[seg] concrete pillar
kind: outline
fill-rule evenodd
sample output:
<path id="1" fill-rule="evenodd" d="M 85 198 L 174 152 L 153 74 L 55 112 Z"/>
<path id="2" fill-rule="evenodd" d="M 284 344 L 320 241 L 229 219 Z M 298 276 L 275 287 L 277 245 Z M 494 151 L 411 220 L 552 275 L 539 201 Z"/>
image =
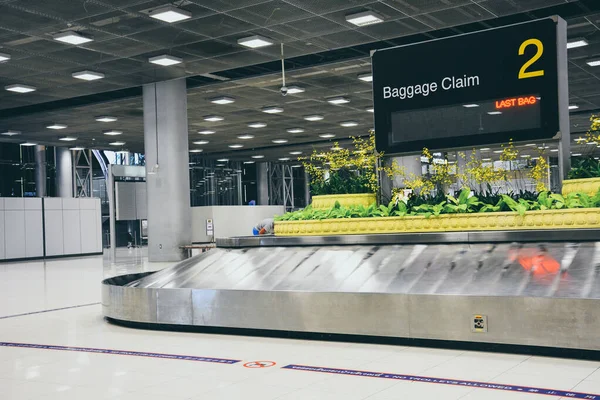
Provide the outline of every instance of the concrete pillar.
<path id="1" fill-rule="evenodd" d="M 35 177 L 36 193 L 37 197 L 46 197 L 47 193 L 47 172 L 46 151 L 46 147 L 42 145 L 37 145 L 35 148 Z"/>
<path id="2" fill-rule="evenodd" d="M 185 78 L 170 81 L 148 84 L 143 87 L 144 124 L 144 135 L 147 177 L 148 253 L 149 261 L 178 261 L 185 258 L 185 253 L 179 246 L 192 244 L 189 170 L 188 125 L 187 112 L 187 94 Z"/>
<path id="3" fill-rule="evenodd" d="M 269 205 L 269 175 L 267 165 L 267 163 L 256 163 L 257 187 L 257 205 Z"/>
<path id="4" fill-rule="evenodd" d="M 55 150 L 56 172 L 56 193 L 57 197 L 73 197 L 73 165 L 72 152 L 68 148 L 60 147 L 56 147 Z"/>

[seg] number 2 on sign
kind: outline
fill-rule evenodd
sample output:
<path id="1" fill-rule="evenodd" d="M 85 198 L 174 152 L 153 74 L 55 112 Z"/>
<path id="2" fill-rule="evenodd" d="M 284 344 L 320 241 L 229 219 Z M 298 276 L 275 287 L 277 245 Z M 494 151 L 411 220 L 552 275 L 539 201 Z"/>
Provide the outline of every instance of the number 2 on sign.
<path id="1" fill-rule="evenodd" d="M 535 55 L 526 62 L 521 68 L 519 72 L 518 79 L 523 79 L 544 76 L 544 70 L 527 71 L 527 69 L 533 65 L 543 54 L 544 49 L 543 44 L 539 39 L 532 38 L 525 41 L 520 45 L 519 50 L 519 54 L 520 56 L 524 55 L 525 50 L 528 46 L 532 45 L 536 47 L 537 51 Z"/>

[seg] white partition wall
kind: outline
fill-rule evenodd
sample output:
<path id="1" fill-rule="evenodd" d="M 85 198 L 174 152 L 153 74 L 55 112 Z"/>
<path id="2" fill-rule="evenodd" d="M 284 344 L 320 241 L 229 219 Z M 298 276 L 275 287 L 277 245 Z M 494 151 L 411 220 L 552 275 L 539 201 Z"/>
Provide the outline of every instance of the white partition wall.
<path id="1" fill-rule="evenodd" d="M 100 199 L 96 198 L 45 198 L 44 203 L 45 233 L 46 243 L 46 256 L 54 256 L 102 253 L 102 235 Z"/>
<path id="2" fill-rule="evenodd" d="M 207 206 L 203 207 L 192 207 L 192 243 L 199 243 L 210 242 L 215 238 L 219 238 L 239 236 L 251 236 L 253 227 L 264 219 L 272 218 L 276 215 L 282 215 L 285 211 L 284 206 Z M 213 224 L 214 232 L 213 236 L 207 235 L 206 228 L 206 223 L 207 219 L 213 219 Z"/>
<path id="3" fill-rule="evenodd" d="M 70 255 L 102 253 L 102 235 L 100 198 L 0 198 L 0 260 L 35 258 Z"/>
<path id="4" fill-rule="evenodd" d="M 0 259 L 12 259 L 42 257 L 44 255 L 42 215 L 42 200 L 38 198 L 4 198 L 0 200 L 0 242 Z"/>

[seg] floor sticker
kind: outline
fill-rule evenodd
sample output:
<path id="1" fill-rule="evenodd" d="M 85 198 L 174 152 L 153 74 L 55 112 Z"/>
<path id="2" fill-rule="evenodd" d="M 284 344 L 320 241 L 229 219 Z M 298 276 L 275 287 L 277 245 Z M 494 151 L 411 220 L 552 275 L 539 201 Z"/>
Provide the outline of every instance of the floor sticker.
<path id="1" fill-rule="evenodd" d="M 254 362 L 249 362 L 244 364 L 243 366 L 247 368 L 267 368 L 272 367 L 276 365 L 276 363 L 272 361 L 252 361 Z"/>

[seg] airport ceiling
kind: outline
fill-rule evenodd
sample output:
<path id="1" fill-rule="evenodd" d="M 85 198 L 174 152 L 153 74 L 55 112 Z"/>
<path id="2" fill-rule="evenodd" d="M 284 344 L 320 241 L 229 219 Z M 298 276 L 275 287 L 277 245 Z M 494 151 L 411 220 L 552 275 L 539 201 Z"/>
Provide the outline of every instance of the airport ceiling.
<path id="1" fill-rule="evenodd" d="M 141 84 L 184 77 L 188 79 L 188 105 L 190 149 L 202 149 L 207 156 L 246 159 L 258 152 L 272 159 L 287 157 L 292 152 L 331 146 L 330 139 L 319 136 L 330 133 L 338 138 L 365 134 L 372 125 L 371 85 L 358 79 L 358 75 L 370 71 L 369 50 L 442 37 L 558 14 L 568 20 L 569 38 L 585 37 L 590 45 L 569 50 L 569 74 L 571 103 L 580 107 L 571 114 L 573 132 L 585 131 L 591 111 L 600 110 L 600 68 L 587 65 L 585 61 L 600 54 L 600 0 L 308 0 L 184 0 L 171 3 L 191 13 L 190 19 L 171 24 L 150 17 L 150 12 L 169 3 L 165 1 L 121 0 L 0 0 L 0 53 L 9 54 L 11 59 L 0 64 L 0 87 L 18 84 L 34 86 L 37 91 L 21 94 L 5 91 L 0 92 L 0 131 L 15 130 L 22 134 L 2 140 L 116 149 L 108 142 L 123 141 L 128 150 L 143 152 L 143 129 Z M 297 85 L 305 90 L 301 93 L 281 97 L 280 43 L 284 43 L 288 86 Z M 370 10 L 383 17 L 383 23 L 359 27 L 346 21 L 346 16 Z M 69 30 L 78 32 L 94 41 L 76 46 L 54 40 L 55 35 Z M 257 49 L 249 49 L 238 44 L 239 39 L 259 34 L 272 40 L 274 45 Z M 165 54 L 181 58 L 183 63 L 166 67 L 148 63 L 149 58 Z M 88 81 L 73 78 L 72 73 L 90 71 L 102 73 L 103 79 Z M 213 104 L 208 100 L 219 96 L 231 96 L 236 102 L 226 105 Z M 346 96 L 350 103 L 334 106 L 326 101 L 332 96 Z M 261 112 L 264 106 L 280 106 L 284 113 L 268 114 Z M 116 116 L 117 122 L 97 122 L 94 118 L 101 115 Z M 221 115 L 225 120 L 218 122 L 204 122 L 205 115 Z M 109 137 L 101 133 L 109 129 L 123 131 L 122 135 Z M 322 121 L 307 121 L 303 117 L 314 114 L 323 115 Z M 46 129 L 52 123 L 68 125 L 65 130 Z M 265 128 L 248 128 L 250 122 L 265 122 Z M 65 136 L 77 137 L 77 141 L 67 143 L 57 140 Z M 342 127 L 340 123 L 354 120 L 356 127 Z M 200 135 L 200 130 L 215 130 L 213 135 Z M 245 145 L 238 150 L 228 147 L 237 144 Z M 201 140 L 209 141 L 200 145 L 192 143 Z M 305 130 L 289 132 L 293 127 Z M 280 139 L 287 143 L 273 143 Z"/>

